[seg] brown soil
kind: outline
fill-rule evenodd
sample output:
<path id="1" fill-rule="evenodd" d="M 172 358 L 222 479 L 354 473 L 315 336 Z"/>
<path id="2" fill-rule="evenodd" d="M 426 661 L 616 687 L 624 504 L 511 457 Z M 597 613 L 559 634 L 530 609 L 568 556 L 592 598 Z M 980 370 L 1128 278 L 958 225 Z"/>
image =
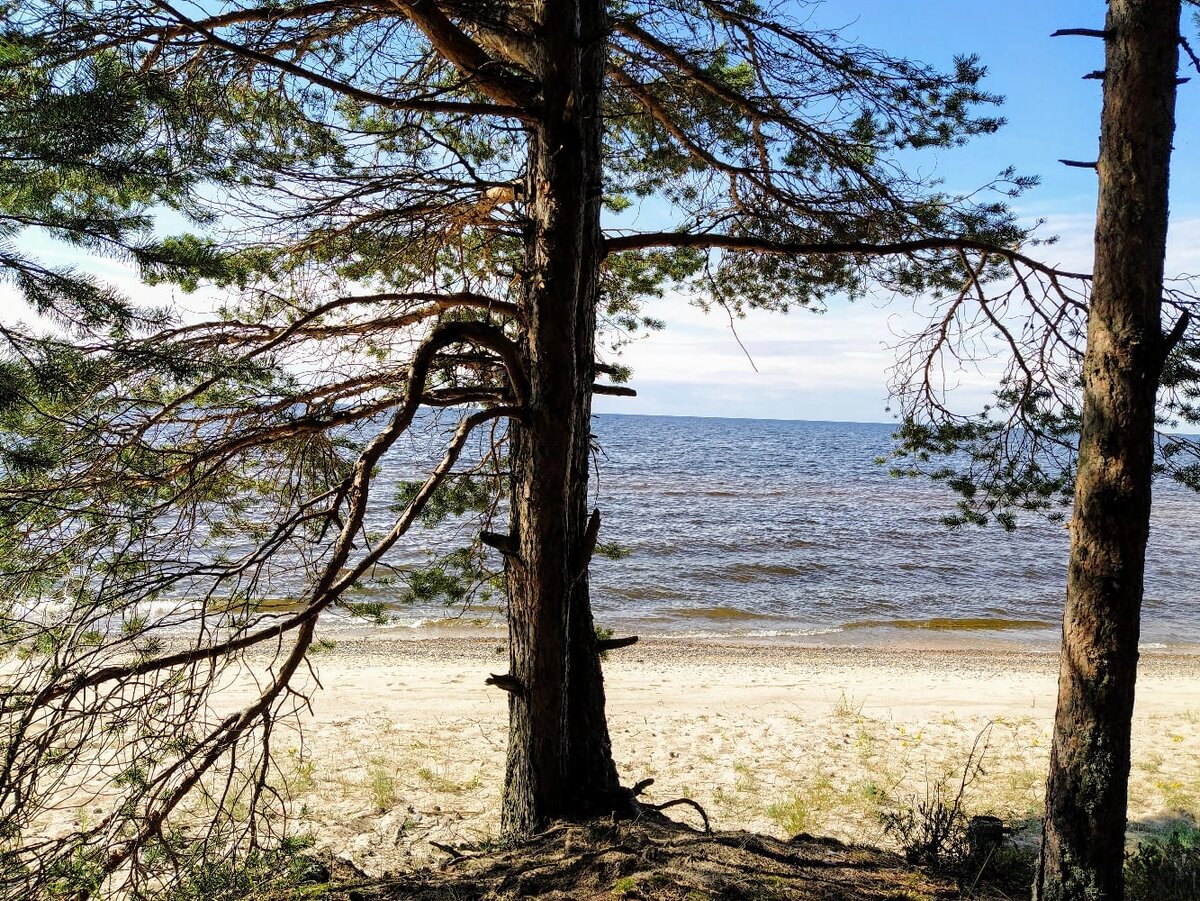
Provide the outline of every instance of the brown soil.
<path id="1" fill-rule="evenodd" d="M 896 854 L 804 835 L 785 841 L 740 831 L 702 833 L 650 812 L 637 820 L 558 825 L 527 841 L 486 850 L 458 852 L 438 869 L 343 885 L 334 895 L 352 901 L 504 901 L 511 899 L 577 901 L 661 899 L 665 901 L 792 901 L 921 901 L 965 897 L 953 879 L 912 867 Z M 970 898 L 997 899 L 1007 897 L 998 891 L 977 888 Z"/>

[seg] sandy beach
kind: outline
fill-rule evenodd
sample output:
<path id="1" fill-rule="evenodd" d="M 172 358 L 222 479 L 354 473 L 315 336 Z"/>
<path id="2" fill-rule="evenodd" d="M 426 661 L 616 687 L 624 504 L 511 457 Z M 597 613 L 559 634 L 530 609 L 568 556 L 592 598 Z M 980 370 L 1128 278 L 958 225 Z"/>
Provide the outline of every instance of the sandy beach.
<path id="1" fill-rule="evenodd" d="M 1055 701 L 1056 656 L 1018 650 L 868 649 L 695 642 L 659 638 L 611 653 L 606 665 L 609 720 L 616 760 L 626 785 L 652 776 L 656 781 L 645 797 L 656 802 L 687 795 L 704 805 L 717 828 L 745 828 L 782 836 L 805 832 L 888 846 L 878 814 L 923 799 L 943 779 L 956 791 L 972 747 L 982 754 L 982 771 L 966 790 L 966 809 L 1019 821 L 1038 815 Z M 482 841 L 496 834 L 506 738 L 507 696 L 483 683 L 489 673 L 506 670 L 507 654 L 501 638 L 443 636 L 418 640 L 353 637 L 313 656 L 323 689 L 313 694 L 313 713 L 286 753 L 295 830 L 314 832 L 320 845 L 373 875 L 420 865 L 443 856 L 430 842 L 453 844 Z M 1130 809 L 1131 837 L 1200 812 L 1200 657 L 1150 652 L 1143 655 L 1135 720 Z"/>

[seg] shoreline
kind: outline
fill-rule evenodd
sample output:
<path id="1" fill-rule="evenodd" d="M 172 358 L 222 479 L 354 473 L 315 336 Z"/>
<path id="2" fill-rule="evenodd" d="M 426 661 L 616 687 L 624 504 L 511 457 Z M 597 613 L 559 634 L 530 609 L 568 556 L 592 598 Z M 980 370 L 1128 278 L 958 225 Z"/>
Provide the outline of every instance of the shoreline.
<path id="1" fill-rule="evenodd" d="M 643 622 L 629 621 L 601 624 L 616 627 L 616 635 L 639 635 L 639 645 L 655 645 L 674 648 L 756 648 L 765 654 L 804 651 L 899 653 L 921 652 L 959 654 L 1058 656 L 1060 644 L 1060 631 L 1038 630 L 1035 638 L 1028 630 L 971 628 L 963 629 L 917 626 L 856 627 L 805 631 L 749 631 L 723 630 L 669 631 Z M 451 618 L 414 625 L 393 622 L 379 627 L 349 620 L 323 621 L 319 637 L 335 642 L 373 643 L 441 641 L 458 642 L 507 642 L 507 626 L 502 620 L 484 622 Z M 1143 641 L 1138 645 L 1142 662 L 1162 658 L 1185 661 L 1195 659 L 1200 667 L 1200 643 Z"/>
<path id="2" fill-rule="evenodd" d="M 604 665 L 610 735 L 623 784 L 654 777 L 648 801 L 690 796 L 705 807 L 716 828 L 742 828 L 786 838 L 801 831 L 886 847 L 894 844 L 880 827 L 880 812 L 919 803 L 939 780 L 956 788 L 974 743 L 984 744 L 984 770 L 970 785 L 966 802 L 971 813 L 994 813 L 1011 822 L 1029 822 L 1040 810 L 1056 691 L 1057 654 L 1017 650 L 813 647 L 644 636 L 636 645 L 611 652 Z M 507 734 L 507 696 L 483 683 L 489 674 L 507 669 L 507 645 L 502 636 L 438 636 L 435 640 L 344 636 L 312 657 L 323 688 L 312 693 L 312 711 L 289 749 L 292 826 L 372 875 L 400 871 L 443 859 L 432 842 L 451 845 L 485 841 L 497 833 Z M 1135 721 L 1130 811 L 1131 835 L 1143 835 L 1200 812 L 1200 656 L 1154 653 L 1143 656 Z"/>

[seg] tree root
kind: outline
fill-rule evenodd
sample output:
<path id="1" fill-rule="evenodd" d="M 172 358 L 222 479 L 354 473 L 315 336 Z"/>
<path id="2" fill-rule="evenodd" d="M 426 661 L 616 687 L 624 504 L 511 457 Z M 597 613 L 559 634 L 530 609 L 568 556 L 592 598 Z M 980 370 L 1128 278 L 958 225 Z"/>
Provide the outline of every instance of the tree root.
<path id="1" fill-rule="evenodd" d="M 651 804 L 644 802 L 638 802 L 643 808 L 657 812 L 662 812 L 662 811 L 675 806 L 684 805 L 690 806 L 699 813 L 704 825 L 704 834 L 710 834 L 712 832 L 708 816 L 704 808 L 698 802 L 689 798 L 684 797 L 657 804 Z"/>
<path id="2" fill-rule="evenodd" d="M 458 849 L 450 845 L 436 841 L 431 840 L 429 844 L 436 849 L 451 856 L 452 861 L 460 859 L 468 855 Z"/>

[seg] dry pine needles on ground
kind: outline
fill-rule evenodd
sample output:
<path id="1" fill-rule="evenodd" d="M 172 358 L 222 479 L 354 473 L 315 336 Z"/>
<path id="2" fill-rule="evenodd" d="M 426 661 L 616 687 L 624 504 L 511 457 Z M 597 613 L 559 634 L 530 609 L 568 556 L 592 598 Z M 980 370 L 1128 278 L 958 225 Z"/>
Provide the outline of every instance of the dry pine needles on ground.
<path id="1" fill-rule="evenodd" d="M 964 897 L 955 881 L 908 865 L 896 854 L 803 835 L 787 841 L 740 831 L 702 833 L 652 813 L 633 820 L 556 826 L 526 841 L 495 849 L 461 853 L 439 868 L 381 880 L 342 885 L 333 895 L 353 901 L 503 901 L 514 899 L 577 901 L 660 899 L 664 901 L 706 901 L 720 899 L 766 901 L 929 901 Z M 1005 895 L 977 890 L 971 897 L 1001 899 Z"/>

